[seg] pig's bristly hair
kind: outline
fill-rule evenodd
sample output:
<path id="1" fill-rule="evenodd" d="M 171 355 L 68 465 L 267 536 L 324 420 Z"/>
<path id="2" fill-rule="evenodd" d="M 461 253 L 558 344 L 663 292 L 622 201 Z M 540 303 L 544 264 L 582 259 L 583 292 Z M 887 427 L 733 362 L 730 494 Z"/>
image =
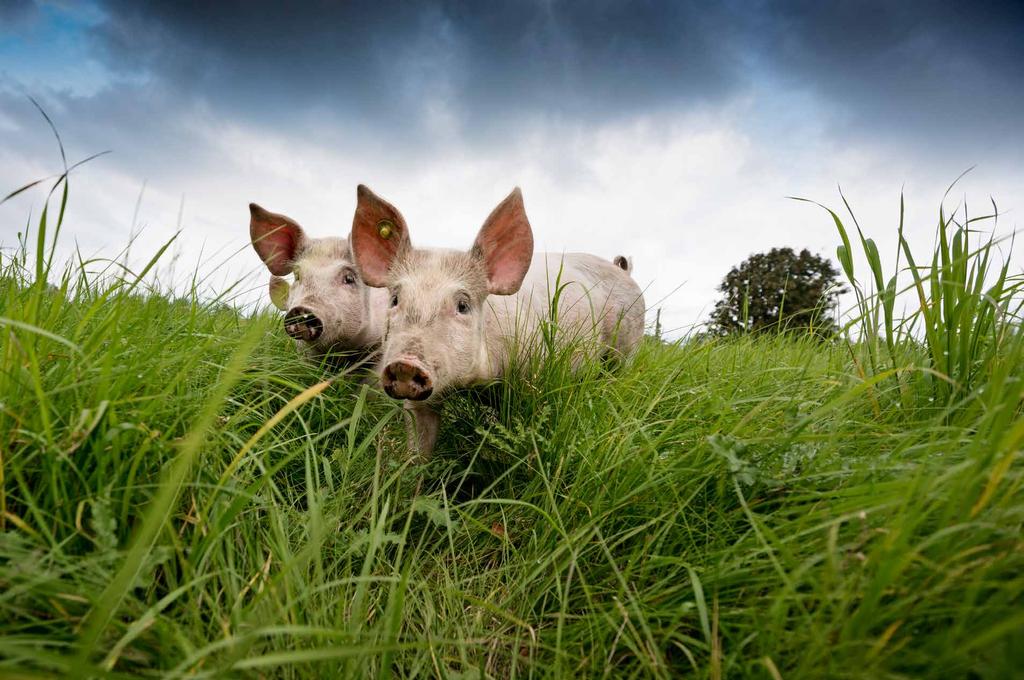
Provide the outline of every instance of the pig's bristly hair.
<path id="1" fill-rule="evenodd" d="M 389 273 L 388 286 L 400 286 L 405 290 L 438 286 L 445 282 L 457 282 L 474 297 L 487 297 L 487 282 L 486 273 L 480 261 L 474 254 L 451 250 L 421 250 L 409 248 L 397 257 Z"/>

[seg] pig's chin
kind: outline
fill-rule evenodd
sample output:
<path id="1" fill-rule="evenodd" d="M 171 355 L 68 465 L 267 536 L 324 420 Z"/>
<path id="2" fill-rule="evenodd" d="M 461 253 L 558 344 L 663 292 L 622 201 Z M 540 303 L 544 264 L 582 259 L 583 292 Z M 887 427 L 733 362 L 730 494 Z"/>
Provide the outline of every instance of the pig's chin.
<path id="1" fill-rule="evenodd" d="M 323 353 L 347 353 L 355 351 L 357 347 L 353 342 L 343 337 L 339 337 L 325 340 L 318 340 L 315 345 L 316 350 Z"/>
<path id="2" fill-rule="evenodd" d="M 391 390 L 386 387 L 384 389 L 386 394 L 393 399 L 412 402 L 426 402 L 433 396 L 433 392 L 414 396 L 404 396 L 396 394 Z"/>
<path id="3" fill-rule="evenodd" d="M 351 352 L 358 348 L 351 341 L 343 336 L 327 335 L 322 335 L 315 340 L 311 341 L 297 340 L 300 346 L 317 355 L 335 354 Z"/>

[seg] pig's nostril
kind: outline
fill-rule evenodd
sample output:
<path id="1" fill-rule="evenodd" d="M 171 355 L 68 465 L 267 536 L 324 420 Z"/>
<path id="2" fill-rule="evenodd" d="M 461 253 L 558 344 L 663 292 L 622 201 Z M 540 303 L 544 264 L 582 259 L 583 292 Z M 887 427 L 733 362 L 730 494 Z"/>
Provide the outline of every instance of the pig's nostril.
<path id="1" fill-rule="evenodd" d="M 314 341 L 323 333 L 323 323 L 310 309 L 303 307 L 294 307 L 286 313 L 284 320 L 284 326 L 287 334 L 296 339 L 307 341 Z"/>
<path id="2" fill-rule="evenodd" d="M 323 330 L 323 322 L 317 317 L 314 316 L 307 321 L 306 325 L 309 330 L 310 340 L 314 340 L 322 334 Z"/>
<path id="3" fill-rule="evenodd" d="M 428 373 L 421 367 L 415 364 L 404 361 L 396 361 L 387 365 L 382 372 L 382 382 L 385 392 L 390 396 L 399 399 L 422 400 L 430 396 L 432 392 L 432 382 Z"/>

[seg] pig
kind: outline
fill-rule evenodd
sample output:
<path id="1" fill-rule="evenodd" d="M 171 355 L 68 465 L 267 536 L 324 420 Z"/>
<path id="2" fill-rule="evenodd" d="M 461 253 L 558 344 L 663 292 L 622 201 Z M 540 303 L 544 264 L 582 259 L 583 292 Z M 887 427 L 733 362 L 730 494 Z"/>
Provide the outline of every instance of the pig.
<path id="1" fill-rule="evenodd" d="M 441 407 L 446 391 L 502 378 L 514 360 L 527 358 L 537 347 L 537 330 L 551 316 L 551 295 L 557 286 L 564 286 L 557 305 L 558 343 L 587 341 L 597 354 L 626 355 L 634 350 L 643 337 L 645 306 L 642 291 L 630 275 L 631 261 L 620 255 L 613 262 L 587 253 L 534 253 L 533 234 L 518 187 L 489 214 L 469 251 L 413 248 L 404 218 L 396 208 L 360 184 L 351 234 L 353 256 L 367 286 L 387 288 L 389 299 L 378 371 L 383 389 L 392 398 L 403 400 L 409 416 L 409 447 L 424 460 L 430 457 L 437 439 Z M 595 353 L 573 354 L 576 365 Z"/>
<path id="2" fill-rule="evenodd" d="M 379 347 L 388 300 L 387 291 L 366 286 L 354 263 L 348 239 L 335 237 L 309 238 L 295 221 L 283 215 L 269 212 L 254 203 L 250 203 L 250 234 L 252 246 L 270 272 L 269 292 L 272 303 L 285 313 L 284 328 L 302 353 L 317 361 L 327 359 L 333 364 L 370 355 Z M 294 281 L 291 285 L 283 276 L 293 274 Z"/>

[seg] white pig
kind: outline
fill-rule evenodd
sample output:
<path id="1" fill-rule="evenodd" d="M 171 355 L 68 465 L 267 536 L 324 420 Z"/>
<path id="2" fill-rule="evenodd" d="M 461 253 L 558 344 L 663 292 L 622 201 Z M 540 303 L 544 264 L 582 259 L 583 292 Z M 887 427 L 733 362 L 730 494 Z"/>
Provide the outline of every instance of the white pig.
<path id="1" fill-rule="evenodd" d="M 298 224 L 286 216 L 269 212 L 253 202 L 250 206 L 250 236 L 253 247 L 271 273 L 269 292 L 272 303 L 285 313 L 284 326 L 286 333 L 294 339 L 299 349 L 317 361 L 325 357 L 362 356 L 371 353 L 379 346 L 388 300 L 386 291 L 366 285 L 355 267 L 348 240 L 336 237 L 308 238 Z M 294 281 L 291 285 L 284 277 L 292 273 Z"/>
<path id="2" fill-rule="evenodd" d="M 550 318 L 551 297 L 557 285 L 563 287 L 557 307 L 557 339 L 587 343 L 603 353 L 627 354 L 642 340 L 645 308 L 642 291 L 629 274 L 632 264 L 621 255 L 613 262 L 585 253 L 534 253 L 532 232 L 518 187 L 496 207 L 482 226 L 470 251 L 413 248 L 405 220 L 397 209 L 360 184 L 351 236 L 353 255 L 367 285 L 388 288 L 389 301 L 379 367 L 382 386 L 391 397 L 404 400 L 411 416 L 410 447 L 426 459 L 432 451 L 438 432 L 440 406 L 446 391 L 500 378 L 511 365 L 514 350 L 522 359 L 537 348 L 536 336 L 541 322 Z"/>

